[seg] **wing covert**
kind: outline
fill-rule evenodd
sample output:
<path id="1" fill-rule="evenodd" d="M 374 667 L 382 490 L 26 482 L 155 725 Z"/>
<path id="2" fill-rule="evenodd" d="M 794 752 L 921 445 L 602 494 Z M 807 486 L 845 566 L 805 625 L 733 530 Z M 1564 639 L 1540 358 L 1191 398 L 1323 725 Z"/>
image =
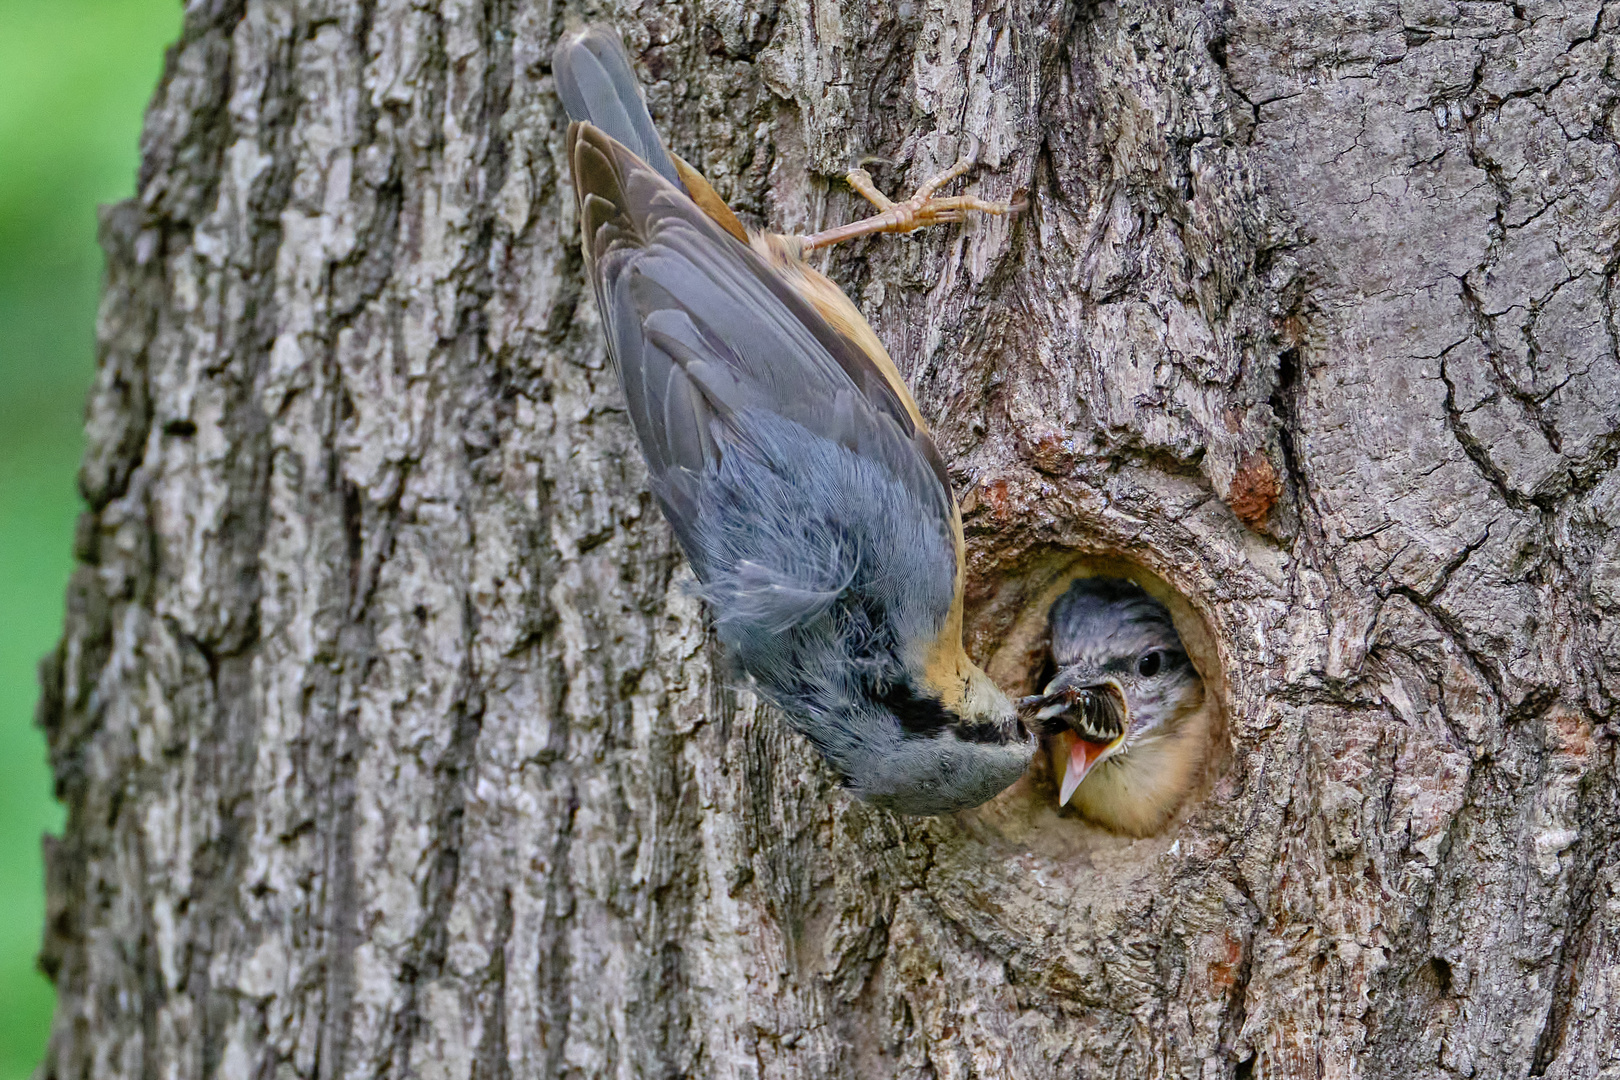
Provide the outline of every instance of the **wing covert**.
<path id="1" fill-rule="evenodd" d="M 937 517 L 940 534 L 954 547 L 955 505 L 933 440 L 882 373 L 756 253 L 715 222 L 679 190 L 602 131 L 576 123 L 569 134 L 588 265 L 629 409 L 666 511 L 695 566 L 690 516 L 695 510 L 681 494 L 698 475 L 717 466 L 728 445 L 748 440 L 748 431 L 732 420 L 746 410 L 777 414 L 883 467 Z"/>

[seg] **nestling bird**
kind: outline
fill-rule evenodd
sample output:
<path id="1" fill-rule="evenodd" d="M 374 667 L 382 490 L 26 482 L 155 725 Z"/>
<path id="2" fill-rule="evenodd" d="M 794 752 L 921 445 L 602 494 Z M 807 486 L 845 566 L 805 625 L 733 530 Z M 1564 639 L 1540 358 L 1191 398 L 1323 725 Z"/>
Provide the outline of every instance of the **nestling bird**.
<path id="1" fill-rule="evenodd" d="M 1060 779 L 1059 806 L 1073 802 L 1084 816 L 1116 831 L 1136 836 L 1151 835 L 1163 826 L 1199 780 L 1208 743 L 1213 702 L 1188 657 L 1167 609 L 1134 583 L 1120 579 L 1094 577 L 1078 579 L 1054 604 L 1048 616 L 1052 657 L 1058 669 L 1041 696 L 1024 699 L 1020 706 L 1040 724 L 1064 724 L 1050 742 L 1054 772 Z"/>
<path id="2" fill-rule="evenodd" d="M 721 641 L 736 662 L 860 798 L 909 814 L 940 814 L 979 805 L 1019 779 L 1039 744 L 1010 701 L 967 656 L 961 643 L 965 541 L 944 464 L 913 399 L 875 333 L 836 285 L 803 262 L 804 251 L 852 237 L 962 219 L 967 212 L 1009 213 L 1014 207 L 933 193 L 968 167 L 961 163 L 901 204 L 889 203 L 858 170 L 849 180 L 882 211 L 871 219 L 805 238 L 748 233 L 703 177 L 666 149 L 655 130 L 624 48 L 613 31 L 592 27 L 561 40 L 552 59 L 558 92 L 572 120 L 567 136 L 585 259 L 631 420 L 648 465 L 651 488 L 694 572 Z"/>

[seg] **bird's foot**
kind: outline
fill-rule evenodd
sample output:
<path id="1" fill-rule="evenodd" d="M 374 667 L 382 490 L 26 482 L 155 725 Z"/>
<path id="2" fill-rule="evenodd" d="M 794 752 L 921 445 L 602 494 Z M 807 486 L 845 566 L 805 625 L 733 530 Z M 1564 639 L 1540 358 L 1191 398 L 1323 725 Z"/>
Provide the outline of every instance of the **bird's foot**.
<path id="1" fill-rule="evenodd" d="M 1023 202 L 1006 203 L 990 202 L 971 196 L 935 196 L 937 190 L 969 171 L 974 162 L 964 159 L 927 181 L 906 201 L 895 203 L 879 191 L 866 170 L 856 167 L 845 176 L 851 187 L 879 209 L 879 213 L 871 217 L 800 238 L 804 253 L 863 236 L 881 233 L 905 233 L 935 225 L 963 221 L 971 212 L 1000 216 L 1020 212 L 1025 206 Z"/>

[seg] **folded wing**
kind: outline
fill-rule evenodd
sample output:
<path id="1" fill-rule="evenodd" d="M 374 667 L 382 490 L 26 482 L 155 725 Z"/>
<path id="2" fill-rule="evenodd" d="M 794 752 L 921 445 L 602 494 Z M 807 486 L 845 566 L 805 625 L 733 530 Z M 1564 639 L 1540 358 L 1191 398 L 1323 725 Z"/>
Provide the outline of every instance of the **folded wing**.
<path id="1" fill-rule="evenodd" d="M 700 579 L 712 574 L 713 546 L 700 536 L 698 493 L 705 476 L 719 473 L 728 455 L 745 454 L 755 462 L 780 457 L 796 429 L 841 447 L 899 486 L 909 513 L 920 514 L 948 551 L 953 547 L 954 506 L 937 450 L 885 377 L 749 248 L 708 217 L 685 193 L 611 137 L 589 124 L 574 124 L 568 133 L 586 257 L 633 424 L 644 448 L 656 492 Z M 792 426 L 761 421 L 768 416 Z"/>

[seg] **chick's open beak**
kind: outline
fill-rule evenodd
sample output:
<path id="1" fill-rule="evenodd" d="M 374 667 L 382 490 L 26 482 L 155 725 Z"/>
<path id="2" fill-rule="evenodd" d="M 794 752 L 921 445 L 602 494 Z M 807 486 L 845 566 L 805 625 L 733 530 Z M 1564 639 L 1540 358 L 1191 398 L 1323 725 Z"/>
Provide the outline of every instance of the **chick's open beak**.
<path id="1" fill-rule="evenodd" d="M 1107 743 L 1092 742 L 1081 738 L 1071 732 L 1064 731 L 1055 736 L 1053 759 L 1061 775 L 1058 806 L 1063 806 L 1067 804 L 1086 775 L 1100 762 L 1114 753 L 1123 743 L 1123 735 Z"/>
<path id="2" fill-rule="evenodd" d="M 1129 723 L 1128 708 L 1122 686 L 1112 680 L 1088 686 L 1065 686 L 1047 694 L 1026 698 L 1020 702 L 1020 711 L 1030 729 L 1053 735 L 1053 764 L 1060 777 L 1059 807 L 1067 804 L 1082 781 L 1096 766 L 1121 749 Z"/>

